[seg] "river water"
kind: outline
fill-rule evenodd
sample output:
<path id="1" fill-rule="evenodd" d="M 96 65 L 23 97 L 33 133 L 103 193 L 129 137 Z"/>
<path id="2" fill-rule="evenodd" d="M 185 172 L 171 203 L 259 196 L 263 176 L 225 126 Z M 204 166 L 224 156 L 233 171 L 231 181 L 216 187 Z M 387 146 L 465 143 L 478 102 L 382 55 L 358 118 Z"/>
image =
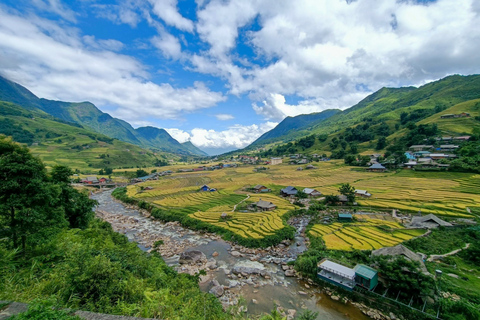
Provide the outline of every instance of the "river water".
<path id="1" fill-rule="evenodd" d="M 152 242 L 144 240 L 154 237 L 160 237 L 165 240 L 165 245 L 190 250 L 198 250 L 202 252 L 211 260 L 216 261 L 217 268 L 208 272 L 208 277 L 200 284 L 201 290 L 208 291 L 211 287 L 211 280 L 216 280 L 222 285 L 229 288 L 220 299 L 223 303 L 236 304 L 239 296 L 243 297 L 243 303 L 247 308 L 247 313 L 251 315 L 257 315 L 270 312 L 276 305 L 286 309 L 297 309 L 297 315 L 305 308 L 319 313 L 318 319 L 329 320 L 357 319 L 362 320 L 370 319 L 351 304 L 333 300 L 318 287 L 309 285 L 305 282 L 294 277 L 285 277 L 280 264 L 273 263 L 275 257 L 265 256 L 257 261 L 251 261 L 251 255 L 241 255 L 244 257 L 235 257 L 231 254 L 232 249 L 230 244 L 218 238 L 196 232 L 171 223 L 163 223 L 142 215 L 138 210 L 127 207 L 111 197 L 111 190 L 93 194 L 92 198 L 99 202 L 96 211 L 101 217 L 105 214 L 111 214 L 106 220 L 110 222 L 115 231 L 125 234 L 130 241 L 135 241 L 142 250 L 148 251 Z M 300 233 L 309 221 L 300 219 L 296 225 L 297 233 L 294 241 L 287 249 L 288 261 L 293 259 L 306 249 L 305 240 Z M 230 270 L 236 267 L 247 267 L 267 271 L 271 278 L 266 279 L 260 277 L 253 279 L 232 277 Z M 174 254 L 163 259 L 182 273 L 182 268 L 178 263 L 179 254 Z"/>

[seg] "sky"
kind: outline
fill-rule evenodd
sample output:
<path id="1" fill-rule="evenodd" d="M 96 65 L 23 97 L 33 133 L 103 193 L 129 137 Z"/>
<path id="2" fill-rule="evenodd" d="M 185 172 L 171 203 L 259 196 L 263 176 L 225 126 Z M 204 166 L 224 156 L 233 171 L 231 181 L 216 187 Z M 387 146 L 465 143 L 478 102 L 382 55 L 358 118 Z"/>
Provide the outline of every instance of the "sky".
<path id="1" fill-rule="evenodd" d="M 150 125 L 165 129 L 180 142 L 189 141 L 212 155 L 244 147 L 287 117 L 335 108 L 346 109 L 382 87 L 418 86 L 453 74 L 480 74 L 480 0 L 468 0 L 208 0 L 0 0 L 0 74 L 26 87 L 39 97 L 73 102 L 90 101 L 100 109 L 137 127 Z"/>

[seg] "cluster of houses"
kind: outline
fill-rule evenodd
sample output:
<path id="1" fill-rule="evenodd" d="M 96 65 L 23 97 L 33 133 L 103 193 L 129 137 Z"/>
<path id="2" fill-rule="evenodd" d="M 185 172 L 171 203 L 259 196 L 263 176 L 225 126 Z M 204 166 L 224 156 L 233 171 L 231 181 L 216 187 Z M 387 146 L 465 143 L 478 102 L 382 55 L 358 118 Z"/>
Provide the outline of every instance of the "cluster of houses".
<path id="1" fill-rule="evenodd" d="M 166 170 L 161 172 L 157 172 L 147 175 L 148 176 L 139 177 L 131 179 L 132 184 L 133 183 L 136 183 L 154 180 L 158 180 L 160 178 L 158 177 L 170 175 L 174 172 L 170 170 Z"/>
<path id="2" fill-rule="evenodd" d="M 237 167 L 239 166 L 235 163 L 231 164 L 219 164 L 211 166 L 205 166 L 205 165 L 194 168 L 188 168 L 178 169 L 177 172 L 189 172 L 208 171 L 218 170 L 220 169 L 233 167 Z"/>
<path id="3" fill-rule="evenodd" d="M 414 145 L 410 146 L 409 151 L 405 152 L 408 162 L 404 164 L 404 168 L 408 169 L 419 168 L 448 168 L 450 164 L 442 164 L 437 162 L 438 160 L 445 159 L 453 159 L 458 158 L 456 154 L 450 153 L 459 148 L 459 145 L 453 144 L 444 144 L 437 147 L 432 146 L 434 145 Z"/>
<path id="4" fill-rule="evenodd" d="M 289 197 L 293 198 L 297 196 L 298 191 L 299 190 L 292 186 L 288 186 L 285 188 L 281 189 L 280 194 L 281 196 L 285 197 Z M 304 188 L 303 191 L 308 197 L 312 197 L 312 198 L 321 196 L 322 194 L 321 192 L 315 189 L 309 188 Z"/>
<path id="5" fill-rule="evenodd" d="M 241 155 L 239 155 L 238 158 L 239 161 L 245 164 L 258 164 L 259 158 L 255 156 Z"/>
<path id="6" fill-rule="evenodd" d="M 103 184 L 111 182 L 111 180 L 107 178 L 103 177 L 102 176 L 99 180 L 96 176 L 87 176 L 87 177 L 81 180 L 80 182 L 84 184 L 93 185 Z"/>

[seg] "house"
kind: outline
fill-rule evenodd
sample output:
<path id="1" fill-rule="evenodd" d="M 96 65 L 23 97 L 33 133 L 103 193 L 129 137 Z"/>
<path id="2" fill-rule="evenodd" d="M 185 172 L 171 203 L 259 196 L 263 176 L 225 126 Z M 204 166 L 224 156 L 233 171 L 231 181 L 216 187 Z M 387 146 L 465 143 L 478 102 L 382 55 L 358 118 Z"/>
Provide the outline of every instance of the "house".
<path id="1" fill-rule="evenodd" d="M 443 114 L 445 115 L 441 115 L 441 119 L 450 118 L 455 118 L 455 115 L 453 114 Z"/>
<path id="2" fill-rule="evenodd" d="M 148 186 L 143 189 L 145 190 L 153 190 L 153 188 L 154 187 Z"/>
<path id="3" fill-rule="evenodd" d="M 271 158 L 270 164 L 273 165 L 281 164 L 282 162 L 282 158 Z"/>
<path id="4" fill-rule="evenodd" d="M 371 197 L 371 194 L 369 193 L 365 190 L 355 190 L 355 195 L 360 197 L 367 198 Z"/>
<path id="5" fill-rule="evenodd" d="M 470 136 L 457 136 L 459 137 L 455 137 L 454 140 L 463 141 L 468 141 L 470 138 Z"/>
<path id="6" fill-rule="evenodd" d="M 438 153 L 430 153 L 429 156 L 431 159 L 435 160 L 448 158 L 449 156 L 448 154 Z"/>
<path id="7" fill-rule="evenodd" d="M 413 145 L 408 148 L 414 151 L 421 151 L 426 150 L 433 149 L 434 146 L 432 145 Z"/>
<path id="8" fill-rule="evenodd" d="M 281 195 L 285 197 L 290 196 L 295 196 L 298 192 L 298 191 L 295 187 L 289 186 L 288 187 L 281 189 Z"/>
<path id="9" fill-rule="evenodd" d="M 309 170 L 316 169 L 318 168 L 310 164 L 306 166 L 305 169 Z"/>
<path id="10" fill-rule="evenodd" d="M 211 188 L 207 185 L 203 185 L 200 189 L 200 191 L 209 191 L 213 188 Z"/>
<path id="11" fill-rule="evenodd" d="M 393 247 L 386 247 L 382 248 L 372 251 L 371 256 L 389 256 L 396 257 L 401 256 L 406 259 L 410 261 L 419 262 L 422 273 L 426 274 L 430 274 L 429 273 L 424 264 L 423 257 L 415 253 L 401 244 Z"/>
<path id="12" fill-rule="evenodd" d="M 338 213 L 338 221 L 341 222 L 351 222 L 353 218 L 352 214 L 344 214 L 340 213 L 339 215 Z"/>
<path id="13" fill-rule="evenodd" d="M 97 177 L 93 176 L 90 176 L 86 177 L 83 181 L 82 179 L 82 183 L 87 184 L 95 184 L 99 183 L 99 179 L 98 181 Z"/>
<path id="14" fill-rule="evenodd" d="M 295 170 L 299 171 L 303 171 L 304 170 L 303 167 L 299 167 Z"/>
<path id="15" fill-rule="evenodd" d="M 428 151 L 417 151 L 412 154 L 417 158 L 421 157 L 425 157 L 427 155 L 431 153 Z"/>
<path id="16" fill-rule="evenodd" d="M 412 160 L 408 161 L 410 162 L 404 163 L 405 169 L 413 169 L 418 163 L 416 161 Z"/>
<path id="17" fill-rule="evenodd" d="M 260 193 L 269 192 L 272 190 L 263 185 L 257 185 L 253 187 L 253 188 L 256 193 Z"/>
<path id="18" fill-rule="evenodd" d="M 409 160 L 414 160 L 416 159 L 415 155 L 410 152 L 406 152 L 404 153 L 408 161 Z"/>
<path id="19" fill-rule="evenodd" d="M 450 144 L 448 145 L 440 145 L 440 148 L 439 149 L 444 152 L 447 151 L 454 151 L 460 147 L 458 145 L 454 145 Z"/>
<path id="20" fill-rule="evenodd" d="M 374 163 L 376 164 L 373 164 L 365 170 L 372 172 L 385 172 L 386 170 L 386 168 L 382 165 L 378 163 Z"/>
<path id="21" fill-rule="evenodd" d="M 254 204 L 258 210 L 259 209 L 262 211 L 271 211 L 276 209 L 276 206 L 271 202 L 265 201 L 260 199 L 258 202 L 254 203 Z"/>
<path id="22" fill-rule="evenodd" d="M 205 171 L 205 167 L 199 167 L 197 168 L 193 168 L 194 173 L 195 172 L 200 171 Z"/>
<path id="23" fill-rule="evenodd" d="M 348 291 L 352 291 L 355 286 L 355 271 L 352 269 L 336 263 L 327 259 L 323 259 L 317 264 L 318 270 L 317 276 L 321 279 L 329 283 L 339 286 Z"/>
<path id="24" fill-rule="evenodd" d="M 103 177 L 98 180 L 100 183 L 105 183 L 109 180 L 107 178 Z"/>
<path id="25" fill-rule="evenodd" d="M 355 283 L 356 285 L 364 288 L 370 291 L 374 289 L 377 286 L 378 282 L 378 272 L 374 269 L 365 265 L 361 264 L 359 264 L 354 267 L 355 275 Z"/>
<path id="26" fill-rule="evenodd" d="M 301 160 L 296 163 L 298 164 L 307 164 L 309 161 L 308 160 L 304 158 L 304 159 Z"/>
<path id="27" fill-rule="evenodd" d="M 439 218 L 433 214 L 428 214 L 430 215 L 413 217 L 411 222 L 409 226 L 411 228 L 426 228 L 430 229 L 439 227 L 440 226 L 448 227 L 452 227 L 453 225 Z"/>
<path id="28" fill-rule="evenodd" d="M 303 188 L 303 192 L 309 196 L 312 197 L 317 197 L 322 195 L 321 192 L 318 191 L 314 189 L 309 188 L 305 188 L 304 190 Z"/>
<path id="29" fill-rule="evenodd" d="M 348 203 L 348 197 L 345 195 L 338 195 L 337 197 L 339 202 L 341 203 L 339 204 L 343 204 Z"/>

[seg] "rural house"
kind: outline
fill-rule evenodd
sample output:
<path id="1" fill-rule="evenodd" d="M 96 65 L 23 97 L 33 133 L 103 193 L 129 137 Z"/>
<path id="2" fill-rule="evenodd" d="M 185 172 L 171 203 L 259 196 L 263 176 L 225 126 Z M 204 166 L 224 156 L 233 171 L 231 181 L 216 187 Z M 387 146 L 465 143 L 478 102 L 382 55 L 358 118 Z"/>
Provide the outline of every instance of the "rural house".
<path id="1" fill-rule="evenodd" d="M 98 181 L 97 177 L 93 176 L 90 176 L 86 177 L 83 181 L 82 179 L 82 183 L 87 184 L 96 184 L 100 182 Z"/>
<path id="2" fill-rule="evenodd" d="M 340 213 L 339 215 L 338 213 L 338 221 L 341 222 L 351 222 L 353 218 L 351 214 Z"/>
<path id="3" fill-rule="evenodd" d="M 367 198 L 371 197 L 372 195 L 365 190 L 355 190 L 355 195 L 360 197 Z"/>
<path id="4" fill-rule="evenodd" d="M 315 189 L 307 188 L 305 188 L 304 190 L 303 188 L 303 192 L 309 196 L 310 197 L 318 197 L 322 195 L 323 194 Z"/>
<path id="5" fill-rule="evenodd" d="M 386 168 L 382 165 L 378 163 L 374 163 L 369 167 L 365 170 L 372 172 L 385 172 L 386 170 Z"/>
<path id="6" fill-rule="evenodd" d="M 430 215 L 413 217 L 409 227 L 414 228 L 426 228 L 430 229 L 439 227 L 440 226 L 448 227 L 452 227 L 453 225 L 439 218 L 433 214 L 428 214 Z"/>
<path id="7" fill-rule="evenodd" d="M 305 169 L 309 170 L 316 169 L 318 168 L 310 164 L 306 166 Z"/>
<path id="8" fill-rule="evenodd" d="M 253 187 L 254 191 L 257 193 L 269 192 L 272 190 L 263 185 L 257 185 Z"/>
<path id="9" fill-rule="evenodd" d="M 281 189 L 281 195 L 285 197 L 291 196 L 295 196 L 298 192 L 298 191 L 295 187 L 289 186 L 288 187 Z"/>
<path id="10" fill-rule="evenodd" d="M 432 145 L 413 145 L 408 149 L 412 149 L 414 151 L 421 151 L 433 149 L 434 146 Z"/>
<path id="11" fill-rule="evenodd" d="M 270 164 L 273 165 L 281 164 L 282 162 L 282 158 L 278 158 L 279 157 L 275 158 L 271 158 Z"/>
<path id="12" fill-rule="evenodd" d="M 321 279 L 329 283 L 333 284 L 349 291 L 353 291 L 354 287 L 358 285 L 370 291 L 374 289 L 378 283 L 378 274 L 376 270 L 364 265 L 356 265 L 354 269 L 349 268 L 329 260 L 325 258 L 318 263 L 318 271 L 317 276 Z"/>
<path id="13" fill-rule="evenodd" d="M 258 202 L 252 204 L 256 207 L 256 208 L 261 210 L 262 211 L 271 211 L 276 209 L 276 206 L 271 202 L 265 201 L 260 199 Z"/>
<path id="14" fill-rule="evenodd" d="M 211 188 L 207 185 L 203 185 L 200 189 L 200 191 L 208 191 L 212 192 L 217 190 L 215 188 Z"/>
<path id="15" fill-rule="evenodd" d="M 401 256 L 406 259 L 410 261 L 419 262 L 422 273 L 426 274 L 430 274 L 429 273 L 425 266 L 423 259 L 420 255 L 415 253 L 401 244 L 393 247 L 386 247 L 382 248 L 372 251 L 371 256 L 389 256 L 396 257 Z"/>

